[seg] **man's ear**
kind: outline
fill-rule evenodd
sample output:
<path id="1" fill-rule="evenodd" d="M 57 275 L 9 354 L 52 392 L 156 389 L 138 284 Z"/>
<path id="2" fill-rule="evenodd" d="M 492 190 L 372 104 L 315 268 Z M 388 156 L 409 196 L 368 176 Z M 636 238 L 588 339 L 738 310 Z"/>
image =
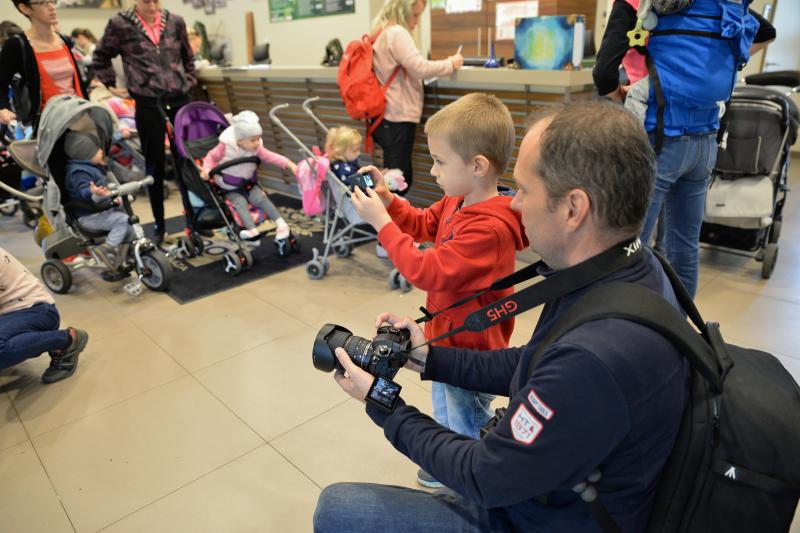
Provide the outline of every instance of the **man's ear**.
<path id="1" fill-rule="evenodd" d="M 481 178 L 485 177 L 490 173 L 492 166 L 489 160 L 483 155 L 477 155 L 472 160 L 474 165 L 473 170 L 475 176 Z"/>
<path id="2" fill-rule="evenodd" d="M 562 200 L 563 204 L 567 207 L 568 215 L 565 224 L 565 228 L 569 231 L 573 232 L 579 230 L 591 216 L 591 201 L 586 191 L 579 189 L 573 189 L 568 191 Z"/>

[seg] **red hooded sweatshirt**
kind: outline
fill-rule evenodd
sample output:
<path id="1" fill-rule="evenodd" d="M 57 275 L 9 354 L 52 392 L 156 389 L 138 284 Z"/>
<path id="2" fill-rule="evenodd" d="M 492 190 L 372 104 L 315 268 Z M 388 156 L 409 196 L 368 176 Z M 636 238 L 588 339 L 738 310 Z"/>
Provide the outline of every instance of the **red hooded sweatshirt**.
<path id="1" fill-rule="evenodd" d="M 426 308 L 432 313 L 445 308 L 457 301 L 488 287 L 496 280 L 512 273 L 515 269 L 516 252 L 528 246 L 519 215 L 510 209 L 511 197 L 499 196 L 459 209 L 464 197 L 445 197 L 427 209 L 419 209 L 396 197 L 387 209 L 394 222 L 385 225 L 378 234 L 379 240 L 400 273 L 414 286 L 427 292 Z M 481 332 L 463 332 L 437 343 L 437 345 L 482 350 L 507 348 L 515 324 L 513 318 Z M 439 315 L 425 325 L 425 335 L 429 340 L 462 325 L 469 314 L 487 304 L 513 293 L 513 289 L 488 292 L 477 299 Z M 422 251 L 414 246 L 414 242 L 434 241 L 434 247 Z"/>

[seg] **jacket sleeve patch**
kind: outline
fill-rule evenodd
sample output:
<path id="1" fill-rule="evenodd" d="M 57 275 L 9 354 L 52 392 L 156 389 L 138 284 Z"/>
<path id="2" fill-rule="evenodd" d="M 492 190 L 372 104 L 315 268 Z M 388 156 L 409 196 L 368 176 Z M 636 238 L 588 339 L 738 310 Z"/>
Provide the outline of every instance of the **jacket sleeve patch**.
<path id="1" fill-rule="evenodd" d="M 536 391 L 531 390 L 528 395 L 528 399 L 530 403 L 534 410 L 546 420 L 550 420 L 554 414 L 554 410 L 542 401 L 535 392 Z"/>
<path id="2" fill-rule="evenodd" d="M 516 441 L 525 444 L 530 444 L 534 442 L 542 430 L 543 426 L 522 403 L 512 417 L 510 423 L 513 436 Z"/>

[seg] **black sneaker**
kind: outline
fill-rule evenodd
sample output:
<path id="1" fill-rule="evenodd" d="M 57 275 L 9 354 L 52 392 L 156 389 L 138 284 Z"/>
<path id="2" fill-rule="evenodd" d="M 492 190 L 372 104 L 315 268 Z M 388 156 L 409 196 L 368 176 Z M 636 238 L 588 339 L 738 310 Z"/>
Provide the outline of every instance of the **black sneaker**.
<path id="1" fill-rule="evenodd" d="M 75 330 L 75 335 L 69 347 L 58 353 L 51 353 L 51 364 L 45 371 L 42 376 L 43 383 L 50 384 L 70 377 L 76 370 L 80 353 L 84 350 L 88 342 L 89 336 L 87 332 L 79 329 L 71 328 Z"/>
<path id="2" fill-rule="evenodd" d="M 445 486 L 428 473 L 422 469 L 419 469 L 417 473 L 417 482 L 421 485 L 425 487 L 435 489 L 442 488 Z"/>

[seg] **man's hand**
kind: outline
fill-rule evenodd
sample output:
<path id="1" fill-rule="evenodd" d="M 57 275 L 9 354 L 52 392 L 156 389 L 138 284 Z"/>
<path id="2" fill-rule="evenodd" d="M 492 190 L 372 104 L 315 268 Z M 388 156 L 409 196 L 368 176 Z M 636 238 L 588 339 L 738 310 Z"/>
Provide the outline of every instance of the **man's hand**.
<path id="1" fill-rule="evenodd" d="M 346 372 L 336 371 L 334 374 L 334 378 L 337 383 L 347 394 L 363 403 L 374 380 L 374 376 L 354 364 L 343 348 L 336 348 L 335 355 Z"/>
<path id="2" fill-rule="evenodd" d="M 16 117 L 15 113 L 8 109 L 0 109 L 0 123 L 7 125 L 17 118 Z"/>
<path id="3" fill-rule="evenodd" d="M 373 189 L 367 189 L 367 194 L 363 193 L 360 188 L 356 187 L 351 197 L 351 201 L 355 209 L 362 219 L 371 225 L 376 231 L 380 231 L 384 226 L 392 221 L 391 217 L 379 195 Z"/>
<path id="4" fill-rule="evenodd" d="M 110 92 L 115 96 L 125 99 L 129 99 L 130 98 L 130 94 L 127 89 L 123 88 L 112 87 L 108 87 L 109 92 Z"/>
<path id="5" fill-rule="evenodd" d="M 107 187 L 103 186 L 97 186 L 94 182 L 90 182 L 90 192 L 97 196 L 109 196 L 111 193 Z"/>
<path id="6" fill-rule="evenodd" d="M 402 317 L 389 313 L 383 313 L 377 317 L 375 325 L 376 329 L 386 322 L 398 329 L 408 329 L 410 333 L 410 339 L 412 347 L 420 347 L 412 350 L 410 356 L 419 361 L 422 365 L 415 363 L 410 360 L 407 361 L 404 368 L 420 373 L 424 372 L 424 365 L 427 359 L 429 348 L 422 328 L 412 319 L 408 317 Z"/>

